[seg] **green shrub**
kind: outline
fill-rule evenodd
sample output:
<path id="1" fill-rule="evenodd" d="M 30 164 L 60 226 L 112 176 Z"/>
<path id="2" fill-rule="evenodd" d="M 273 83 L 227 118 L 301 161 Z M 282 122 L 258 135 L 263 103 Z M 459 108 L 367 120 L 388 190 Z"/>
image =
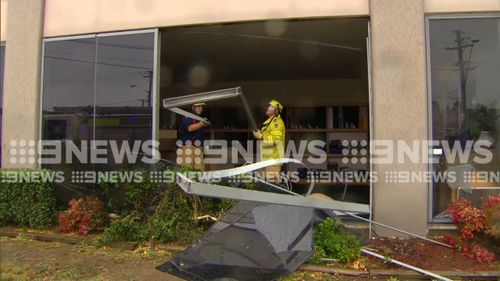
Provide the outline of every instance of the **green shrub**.
<path id="1" fill-rule="evenodd" d="M 131 214 L 122 218 L 120 218 L 112 222 L 104 231 L 104 242 L 123 241 L 143 241 L 147 240 L 144 228 L 140 221 L 140 218 L 136 216 Z"/>
<path id="2" fill-rule="evenodd" d="M 359 242 L 355 236 L 345 232 L 340 229 L 341 223 L 330 218 L 327 218 L 324 222 L 320 224 L 315 228 L 314 241 L 315 253 L 312 260 L 313 263 L 319 263 L 321 258 L 328 258 L 337 259 L 339 262 L 344 263 L 350 262 L 359 258 L 361 253 L 361 247 Z"/>
<path id="3" fill-rule="evenodd" d="M 184 242 L 189 242 L 196 238 L 201 232 L 194 217 L 195 216 L 194 212 L 193 201 L 198 199 L 186 194 L 173 184 L 169 184 L 166 191 L 164 192 L 161 200 L 156 207 L 155 211 L 149 219 L 146 225 L 148 236 L 151 239 L 167 242 L 173 241 Z"/>
<path id="4" fill-rule="evenodd" d="M 35 174 L 40 175 L 50 173 L 50 171 L 44 170 L 10 169 L 1 169 L 0 174 L 0 225 L 4 225 L 10 223 L 23 227 L 29 227 L 39 229 L 54 225 L 56 218 L 56 201 L 53 184 L 47 182 L 43 182 L 43 180 L 31 180 L 31 176 Z"/>
<path id="5" fill-rule="evenodd" d="M 177 186 L 175 182 L 161 184 L 151 181 L 148 171 L 143 171 L 144 179 L 141 183 L 129 183 L 121 185 L 103 185 L 104 193 L 106 195 L 109 209 L 117 213 L 121 218 L 113 222 L 105 231 L 105 241 L 129 240 L 134 241 L 155 240 L 165 242 L 181 242 L 188 243 L 198 238 L 204 229 L 196 220 L 196 216 L 207 214 L 218 218 L 224 211 L 232 205 L 232 201 L 202 198 L 195 196 L 188 195 Z M 167 170 L 168 178 L 175 179 L 176 172 L 187 172 L 195 171 L 191 168 L 181 167 Z M 130 231 L 130 235 L 123 232 Z"/>

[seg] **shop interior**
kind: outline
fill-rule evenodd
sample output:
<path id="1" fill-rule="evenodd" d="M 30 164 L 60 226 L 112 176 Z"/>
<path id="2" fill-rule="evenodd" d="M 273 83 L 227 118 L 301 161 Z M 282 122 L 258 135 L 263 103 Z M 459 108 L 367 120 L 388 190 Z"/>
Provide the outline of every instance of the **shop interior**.
<path id="1" fill-rule="evenodd" d="M 266 119 L 264 111 L 271 98 L 280 101 L 285 108 L 282 117 L 285 123 L 287 140 L 297 143 L 302 140 L 321 140 L 325 142 L 326 160 L 320 164 L 309 165 L 315 171 L 349 171 L 355 173 L 365 173 L 369 171 L 367 144 L 369 140 L 369 119 L 368 102 L 369 98 L 367 55 L 368 18 L 316 19 L 263 21 L 168 28 L 161 29 L 159 84 L 160 99 L 240 86 L 253 111 L 258 124 Z M 254 139 L 247 118 L 241 105 L 236 98 L 209 102 L 204 114 L 212 123 L 206 130 L 206 139 L 238 140 L 246 149 L 247 141 Z M 348 183 L 319 179 L 314 190 L 328 194 L 336 199 L 369 203 L 369 183 L 355 180 Z M 176 141 L 178 136 L 178 126 L 181 116 L 164 109 L 160 109 L 159 134 L 162 158 L 175 162 Z M 215 170 L 244 164 L 246 160 L 242 159 L 237 163 L 207 166 L 207 170 Z M 308 177 L 299 171 L 300 181 L 293 186 L 295 190 L 308 184 Z M 287 165 L 284 170 L 298 170 L 293 165 Z M 189 105 L 183 109 L 190 111 Z"/>

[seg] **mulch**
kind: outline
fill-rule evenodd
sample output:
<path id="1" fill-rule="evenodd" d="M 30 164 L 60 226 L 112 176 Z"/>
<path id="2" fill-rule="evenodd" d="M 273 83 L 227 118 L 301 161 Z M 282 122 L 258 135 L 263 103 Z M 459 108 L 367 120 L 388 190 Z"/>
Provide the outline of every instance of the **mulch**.
<path id="1" fill-rule="evenodd" d="M 423 241 L 418 239 L 412 238 L 405 239 L 397 238 L 378 238 L 373 241 L 372 248 L 381 254 L 388 256 L 393 259 L 397 260 L 428 270 L 444 270 L 451 271 L 455 270 L 472 271 L 485 271 L 494 269 L 497 270 L 500 265 L 497 256 L 497 260 L 491 264 L 481 263 L 467 257 L 453 249 Z M 382 263 L 382 267 L 389 266 L 388 263 Z M 380 264 L 379 259 L 376 263 Z"/>

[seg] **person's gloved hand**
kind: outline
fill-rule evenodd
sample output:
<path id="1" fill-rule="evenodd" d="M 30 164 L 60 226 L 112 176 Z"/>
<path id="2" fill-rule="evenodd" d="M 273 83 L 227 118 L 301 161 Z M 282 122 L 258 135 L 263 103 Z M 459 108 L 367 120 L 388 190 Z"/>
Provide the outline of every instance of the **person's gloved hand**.
<path id="1" fill-rule="evenodd" d="M 262 134 L 260 130 L 255 130 L 254 129 L 253 134 L 255 138 L 260 140 L 261 138 L 262 140 Z"/>
<path id="2" fill-rule="evenodd" d="M 209 123 L 211 122 L 205 119 L 205 121 L 201 122 L 202 126 L 205 127 L 212 125 Z"/>

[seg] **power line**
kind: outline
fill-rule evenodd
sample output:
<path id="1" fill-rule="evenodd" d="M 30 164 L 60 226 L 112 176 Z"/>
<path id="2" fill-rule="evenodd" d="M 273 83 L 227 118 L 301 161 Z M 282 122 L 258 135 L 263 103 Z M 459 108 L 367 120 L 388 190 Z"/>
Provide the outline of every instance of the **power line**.
<path id="1" fill-rule="evenodd" d="M 91 61 L 76 59 L 72 59 L 59 57 L 53 56 L 45 56 L 45 58 L 47 58 L 59 60 L 70 61 L 86 63 L 93 64 L 98 64 L 117 67 L 129 68 L 145 70 L 151 70 L 151 68 L 138 66 L 129 65 L 119 64 L 110 63 L 100 62 Z"/>

